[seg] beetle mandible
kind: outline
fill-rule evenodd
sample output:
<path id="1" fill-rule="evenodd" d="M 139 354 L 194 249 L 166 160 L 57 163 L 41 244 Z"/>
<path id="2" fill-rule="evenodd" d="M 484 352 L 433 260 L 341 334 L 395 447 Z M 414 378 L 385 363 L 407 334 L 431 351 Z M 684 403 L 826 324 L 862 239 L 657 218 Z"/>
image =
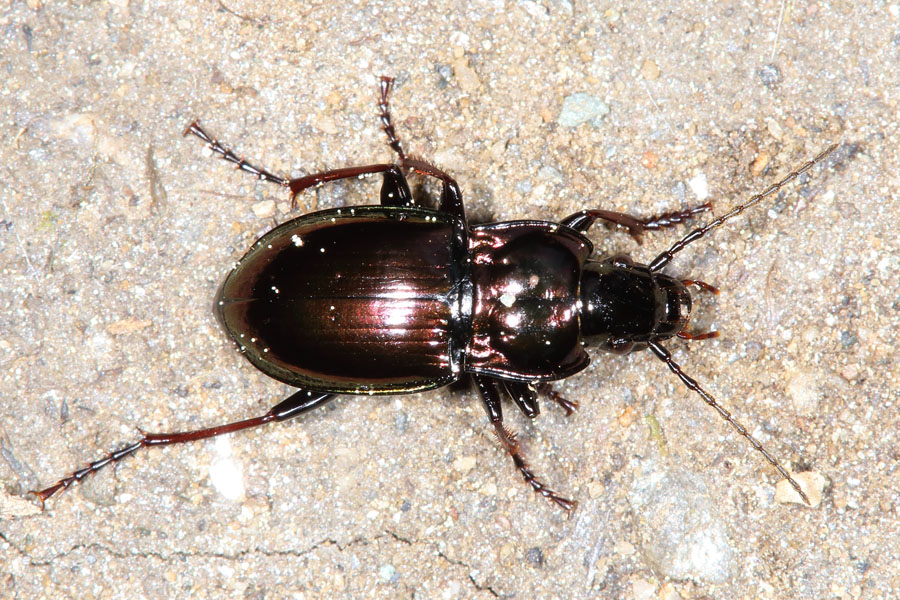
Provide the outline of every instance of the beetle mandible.
<path id="1" fill-rule="evenodd" d="M 457 181 L 436 166 L 406 154 L 393 126 L 388 102 L 394 79 L 381 77 L 379 110 L 382 127 L 399 162 L 342 168 L 289 179 L 252 165 L 218 142 L 193 121 L 184 132 L 199 138 L 216 154 L 239 169 L 290 190 L 293 210 L 300 192 L 331 181 L 382 174 L 380 205 L 321 210 L 284 222 L 258 239 L 219 288 L 214 307 L 218 320 L 251 363 L 267 375 L 299 389 L 262 416 L 206 429 L 172 433 L 143 433 L 140 440 L 78 470 L 36 494 L 42 505 L 47 498 L 86 476 L 145 447 L 190 442 L 288 419 L 324 404 L 339 394 L 386 395 L 435 389 L 469 376 L 474 382 L 495 433 L 524 479 L 535 491 L 569 512 L 577 505 L 542 483 L 527 465 L 514 436 L 504 425 L 500 399 L 506 395 L 530 419 L 539 414 L 538 395 L 543 394 L 560 404 L 569 416 L 576 406 L 553 391 L 548 382 L 570 377 L 589 365 L 588 346 L 619 354 L 649 349 L 771 463 L 808 504 L 807 495 L 787 471 L 740 423 L 674 361 L 661 343 L 674 337 L 697 340 L 716 336 L 716 332 L 690 333 L 687 329 L 692 303 L 688 285 L 717 294 L 716 288 L 699 280 L 679 280 L 661 272 L 675 254 L 806 172 L 836 148 L 836 144 L 727 213 L 692 231 L 645 266 L 623 255 L 597 259 L 585 233 L 599 219 L 627 229 L 638 241 L 643 232 L 674 226 L 711 209 L 709 204 L 646 218 L 600 209 L 581 210 L 557 223 L 534 220 L 500 222 L 475 226 L 468 224 Z M 416 205 L 404 174 L 410 171 L 439 180 L 442 190 L 437 210 Z"/>

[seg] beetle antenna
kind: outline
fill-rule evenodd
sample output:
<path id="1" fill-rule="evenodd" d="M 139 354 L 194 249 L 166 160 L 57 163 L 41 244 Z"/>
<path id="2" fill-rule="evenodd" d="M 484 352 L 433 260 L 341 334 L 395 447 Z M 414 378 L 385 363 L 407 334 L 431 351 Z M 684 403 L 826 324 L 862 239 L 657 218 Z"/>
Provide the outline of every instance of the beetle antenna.
<path id="1" fill-rule="evenodd" d="M 839 144 L 834 144 L 825 150 L 799 168 L 789 174 L 780 181 L 771 185 L 763 191 L 753 196 L 744 203 L 732 208 L 729 212 L 709 223 L 692 231 L 666 251 L 657 256 L 650 264 L 649 268 L 651 272 L 656 272 L 661 270 L 673 259 L 674 255 L 682 250 L 689 244 L 702 238 L 710 231 L 720 226 L 730 219 L 740 214 L 746 209 L 756 205 L 764 198 L 776 192 L 821 161 L 835 150 Z"/>
<path id="2" fill-rule="evenodd" d="M 667 365 L 671 371 L 677 375 L 688 388 L 700 395 L 707 404 L 716 410 L 723 419 L 727 422 L 742 436 L 747 439 L 754 449 L 761 453 L 770 464 L 774 466 L 780 475 L 787 480 L 798 493 L 807 505 L 811 505 L 809 499 L 798 483 L 784 467 L 763 447 L 761 443 L 752 436 L 742 424 L 735 420 L 729 411 L 722 406 L 692 378 L 684 373 L 681 368 L 672 358 L 671 353 L 655 341 L 649 341 L 648 345 L 655 355 Z"/>

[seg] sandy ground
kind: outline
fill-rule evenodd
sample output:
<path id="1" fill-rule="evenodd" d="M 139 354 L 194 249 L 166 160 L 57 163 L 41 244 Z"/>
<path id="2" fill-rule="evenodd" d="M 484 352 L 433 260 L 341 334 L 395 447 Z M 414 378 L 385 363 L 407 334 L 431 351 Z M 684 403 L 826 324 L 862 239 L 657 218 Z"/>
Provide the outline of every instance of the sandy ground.
<path id="1" fill-rule="evenodd" d="M 633 7 L 554 0 L 413 6 L 404 2 L 259 4 L 227 0 L 188 5 L 117 0 L 78 5 L 32 0 L 4 3 L 0 17 L 0 390 L 0 598 L 794 598 L 887 598 L 900 596 L 897 334 L 900 329 L 897 149 L 900 9 L 895 2 L 655 2 Z M 588 206 L 648 214 L 696 204 L 707 193 L 718 215 L 835 142 L 835 155 L 778 196 L 680 255 L 670 271 L 719 285 L 721 296 L 699 296 L 693 326 L 723 331 L 718 341 L 668 343 L 676 358 L 790 468 L 823 477 L 823 498 L 814 509 L 776 500 L 776 471 L 648 352 L 620 357 L 596 354 L 590 367 L 558 388 L 581 407 L 570 419 L 551 404 L 531 423 L 510 406 L 506 414 L 538 474 L 581 503 L 570 518 L 525 487 L 495 442 L 476 396 L 466 388 L 379 399 L 345 397 L 296 421 L 204 443 L 144 452 L 50 500 L 41 514 L 24 494 L 136 438 L 136 427 L 163 431 L 199 427 L 261 414 L 290 390 L 258 373 L 229 345 L 209 309 L 217 284 L 254 238 L 290 216 L 287 194 L 209 158 L 200 142 L 180 135 L 193 117 L 236 149 L 279 174 L 391 160 L 376 115 L 377 80 L 382 73 L 397 77 L 394 107 L 399 132 L 410 152 L 433 160 L 457 177 L 474 220 L 556 219 Z M 646 262 L 683 235 L 684 229 L 648 235 L 643 245 L 599 226 L 591 234 L 599 253 L 624 252 Z M 374 202 L 378 181 L 335 184 L 301 196 L 301 210 Z"/>

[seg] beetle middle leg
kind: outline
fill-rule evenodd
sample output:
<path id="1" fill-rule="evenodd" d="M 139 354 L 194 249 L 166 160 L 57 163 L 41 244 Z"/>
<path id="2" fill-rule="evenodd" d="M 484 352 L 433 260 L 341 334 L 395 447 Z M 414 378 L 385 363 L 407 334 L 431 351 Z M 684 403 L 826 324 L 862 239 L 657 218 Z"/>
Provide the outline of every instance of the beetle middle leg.
<path id="1" fill-rule="evenodd" d="M 81 469 L 61 479 L 53 485 L 40 491 L 31 491 L 40 501 L 42 506 L 49 497 L 107 466 L 115 463 L 145 447 L 158 446 L 190 442 L 248 429 L 276 421 L 286 420 L 323 405 L 333 398 L 334 394 L 324 393 L 300 389 L 268 411 L 264 415 L 213 427 L 183 432 L 159 433 L 148 433 L 139 429 L 142 436 L 137 442 L 113 452 Z"/>
<path id="2" fill-rule="evenodd" d="M 521 452 L 514 434 L 504 427 L 502 413 L 499 386 L 502 382 L 492 378 L 478 375 L 472 375 L 486 411 L 501 444 L 511 456 L 515 465 L 522 475 L 535 492 L 555 503 L 566 511 L 572 511 L 578 503 L 560 496 L 554 491 L 538 480 L 536 475 L 529 468 Z"/>
<path id="3" fill-rule="evenodd" d="M 604 220 L 627 229 L 629 233 L 638 243 L 642 242 L 642 235 L 644 231 L 661 229 L 671 227 L 691 219 L 698 214 L 712 210 L 709 202 L 701 205 L 678 211 L 672 211 L 645 218 L 634 216 L 619 212 L 600 209 L 588 209 L 577 212 L 563 219 L 560 223 L 585 234 L 598 218 Z"/>
<path id="4" fill-rule="evenodd" d="M 256 167 L 247 162 L 244 158 L 237 155 L 231 150 L 220 143 L 218 140 L 207 133 L 202 129 L 197 121 L 193 121 L 188 126 L 183 133 L 185 136 L 189 134 L 193 135 L 204 141 L 209 149 L 220 156 L 223 159 L 234 164 L 235 168 L 248 173 L 262 180 L 274 183 L 286 187 L 290 184 L 287 178 L 275 175 L 263 168 Z"/>

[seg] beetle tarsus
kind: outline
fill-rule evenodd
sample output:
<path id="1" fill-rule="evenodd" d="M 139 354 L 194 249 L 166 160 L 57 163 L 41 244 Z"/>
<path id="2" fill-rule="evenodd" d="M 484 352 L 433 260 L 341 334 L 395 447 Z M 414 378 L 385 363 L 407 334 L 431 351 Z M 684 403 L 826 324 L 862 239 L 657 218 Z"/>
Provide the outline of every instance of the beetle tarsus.
<path id="1" fill-rule="evenodd" d="M 235 165 L 236 169 L 241 170 L 250 174 L 261 180 L 275 183 L 284 187 L 288 186 L 290 182 L 287 178 L 278 176 L 263 168 L 256 167 L 245 160 L 223 145 L 216 139 L 203 130 L 196 119 L 188 125 L 184 132 L 184 135 L 194 135 L 206 143 L 208 148 L 213 152 L 219 155 L 222 159 Z"/>
<path id="2" fill-rule="evenodd" d="M 397 154 L 402 161 L 406 160 L 407 156 L 397 135 L 391 119 L 389 101 L 394 82 L 394 78 L 387 76 L 382 76 L 380 81 L 381 99 L 379 103 L 380 117 L 384 131 L 388 138 L 388 144 Z"/>
<path id="3" fill-rule="evenodd" d="M 500 422 L 494 422 L 495 432 L 502 445 L 511 456 L 516 467 L 520 472 L 525 480 L 535 492 L 546 498 L 565 510 L 572 511 L 578 503 L 560 496 L 554 491 L 541 482 L 529 467 L 521 453 L 515 434 L 508 429 Z"/>

